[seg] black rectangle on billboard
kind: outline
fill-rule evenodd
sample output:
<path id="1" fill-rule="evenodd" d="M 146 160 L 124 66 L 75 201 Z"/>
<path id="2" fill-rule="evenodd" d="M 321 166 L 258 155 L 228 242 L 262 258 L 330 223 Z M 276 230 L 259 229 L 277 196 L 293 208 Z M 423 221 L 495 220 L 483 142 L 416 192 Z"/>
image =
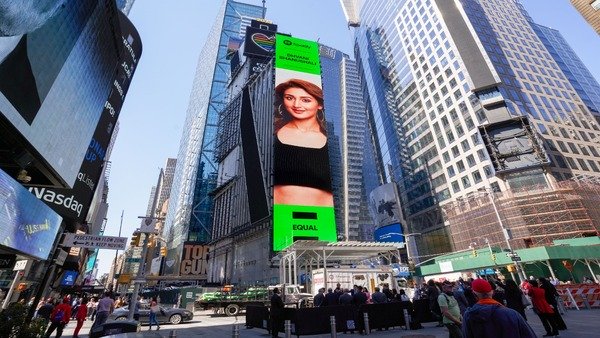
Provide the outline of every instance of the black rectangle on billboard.
<path id="1" fill-rule="evenodd" d="M 263 20 L 252 20 L 250 26 L 254 28 L 257 28 L 262 30 L 266 30 L 274 32 L 277 32 L 277 25 Z"/>
<path id="2" fill-rule="evenodd" d="M 246 34 L 244 50 L 244 55 L 249 57 L 268 58 L 272 56 L 275 48 L 275 36 L 276 32 L 272 31 L 264 30 L 252 27 L 246 27 Z"/>

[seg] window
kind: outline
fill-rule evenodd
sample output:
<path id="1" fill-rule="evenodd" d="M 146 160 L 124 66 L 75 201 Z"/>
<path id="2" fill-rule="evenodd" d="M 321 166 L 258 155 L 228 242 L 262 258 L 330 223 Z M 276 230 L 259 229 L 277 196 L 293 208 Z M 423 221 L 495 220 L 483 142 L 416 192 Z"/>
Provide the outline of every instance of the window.
<path id="1" fill-rule="evenodd" d="M 484 161 L 488 158 L 487 157 L 485 153 L 485 150 L 481 149 L 477 150 L 478 157 L 480 161 Z"/>
<path id="2" fill-rule="evenodd" d="M 466 152 L 467 151 L 471 148 L 470 147 L 468 140 L 464 140 L 461 142 L 461 146 L 463 150 L 464 151 Z"/>
<path id="3" fill-rule="evenodd" d="M 453 192 L 456 193 L 458 193 L 460 191 L 460 187 L 458 181 L 455 181 L 451 183 Z"/>
<path id="4" fill-rule="evenodd" d="M 462 183 L 464 188 L 467 188 L 471 186 L 470 180 L 468 176 L 465 176 L 461 178 Z"/>
<path id="5" fill-rule="evenodd" d="M 463 172 L 465 170 L 465 166 L 462 160 L 459 160 L 457 163 L 457 167 L 459 171 L 459 172 Z"/>
<path id="6" fill-rule="evenodd" d="M 476 163 L 476 162 L 473 155 L 468 155 L 466 159 L 469 166 L 471 167 L 475 165 Z"/>
<path id="7" fill-rule="evenodd" d="M 482 181 L 482 177 L 479 171 L 476 171 L 472 173 L 473 178 L 475 183 L 478 183 Z"/>
<path id="8" fill-rule="evenodd" d="M 453 166 L 452 165 L 447 168 L 447 171 L 450 178 L 454 176 L 455 176 L 455 171 Z"/>
<path id="9" fill-rule="evenodd" d="M 453 155 L 454 157 L 455 155 L 455 157 L 460 155 L 460 150 L 459 152 L 458 146 L 455 146 L 451 148 Z"/>

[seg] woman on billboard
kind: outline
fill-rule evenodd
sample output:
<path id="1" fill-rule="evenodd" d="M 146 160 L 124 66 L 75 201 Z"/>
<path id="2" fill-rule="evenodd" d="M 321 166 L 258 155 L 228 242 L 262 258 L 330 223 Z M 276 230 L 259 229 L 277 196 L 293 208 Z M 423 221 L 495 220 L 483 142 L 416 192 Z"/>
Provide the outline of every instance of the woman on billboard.
<path id="1" fill-rule="evenodd" d="M 317 206 L 333 206 L 333 196 L 332 192 L 327 143 L 326 126 L 323 109 L 323 93 L 320 87 L 306 80 L 292 78 L 276 86 L 275 114 L 274 167 L 274 204 Z"/>

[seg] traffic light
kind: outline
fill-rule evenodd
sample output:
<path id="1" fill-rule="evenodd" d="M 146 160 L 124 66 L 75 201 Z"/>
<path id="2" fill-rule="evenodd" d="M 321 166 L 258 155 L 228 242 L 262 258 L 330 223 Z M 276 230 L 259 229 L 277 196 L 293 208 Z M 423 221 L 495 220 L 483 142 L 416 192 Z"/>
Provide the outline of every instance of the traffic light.
<path id="1" fill-rule="evenodd" d="M 513 265 L 507 265 L 506 267 L 508 271 L 509 272 L 511 273 L 516 271 L 515 266 Z"/>
<path id="2" fill-rule="evenodd" d="M 163 247 L 160 248 L 160 255 L 164 257 L 167 255 L 167 248 L 163 246 Z"/>
<path id="3" fill-rule="evenodd" d="M 473 249 L 472 251 L 472 255 L 473 257 L 477 257 L 478 255 L 478 254 L 477 250 Z"/>
<path id="4" fill-rule="evenodd" d="M 496 261 L 497 258 L 495 253 L 492 253 L 491 257 L 493 261 Z"/>
<path id="5" fill-rule="evenodd" d="M 140 238 L 141 233 L 138 232 L 133 234 L 131 239 L 130 246 L 139 246 Z"/>

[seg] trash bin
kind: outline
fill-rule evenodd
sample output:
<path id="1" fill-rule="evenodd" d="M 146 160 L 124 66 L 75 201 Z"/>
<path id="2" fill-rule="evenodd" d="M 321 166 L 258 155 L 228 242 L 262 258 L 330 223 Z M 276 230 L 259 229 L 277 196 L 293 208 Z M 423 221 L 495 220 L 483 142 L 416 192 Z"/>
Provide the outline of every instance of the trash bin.
<path id="1" fill-rule="evenodd" d="M 132 333 L 140 331 L 140 323 L 136 321 L 124 320 L 117 321 L 109 321 L 92 329 L 90 332 L 89 338 L 94 338 L 103 337 L 116 334 L 125 333 Z"/>

